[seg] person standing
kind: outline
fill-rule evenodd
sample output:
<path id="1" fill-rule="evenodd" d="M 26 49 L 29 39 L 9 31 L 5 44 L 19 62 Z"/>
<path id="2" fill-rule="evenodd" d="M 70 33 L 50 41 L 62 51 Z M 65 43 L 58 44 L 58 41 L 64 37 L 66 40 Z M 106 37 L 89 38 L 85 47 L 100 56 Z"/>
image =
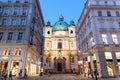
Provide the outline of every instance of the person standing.
<path id="1" fill-rule="evenodd" d="M 9 75 L 9 80 L 12 80 L 12 70 L 10 70 Z"/>

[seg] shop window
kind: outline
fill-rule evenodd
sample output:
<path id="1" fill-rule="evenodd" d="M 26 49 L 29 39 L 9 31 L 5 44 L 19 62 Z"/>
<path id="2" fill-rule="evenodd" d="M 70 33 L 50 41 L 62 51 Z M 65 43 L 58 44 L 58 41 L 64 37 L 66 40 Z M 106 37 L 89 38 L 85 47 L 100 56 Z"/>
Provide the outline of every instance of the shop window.
<path id="1" fill-rule="evenodd" d="M 112 59 L 112 55 L 111 52 L 105 52 L 105 58 L 108 59 Z"/>

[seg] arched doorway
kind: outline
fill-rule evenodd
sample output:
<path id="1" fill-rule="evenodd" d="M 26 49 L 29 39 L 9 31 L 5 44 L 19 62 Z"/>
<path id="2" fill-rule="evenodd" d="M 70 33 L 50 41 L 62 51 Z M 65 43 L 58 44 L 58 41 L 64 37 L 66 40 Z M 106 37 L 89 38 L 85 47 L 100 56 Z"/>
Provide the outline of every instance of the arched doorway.
<path id="1" fill-rule="evenodd" d="M 54 66 L 55 72 L 60 73 L 58 72 L 62 73 L 60 72 L 65 72 L 65 63 L 66 59 L 65 58 L 61 59 L 57 59 L 55 56 L 54 62 Z"/>
<path id="2" fill-rule="evenodd" d="M 57 63 L 57 71 L 62 71 L 62 63 Z"/>

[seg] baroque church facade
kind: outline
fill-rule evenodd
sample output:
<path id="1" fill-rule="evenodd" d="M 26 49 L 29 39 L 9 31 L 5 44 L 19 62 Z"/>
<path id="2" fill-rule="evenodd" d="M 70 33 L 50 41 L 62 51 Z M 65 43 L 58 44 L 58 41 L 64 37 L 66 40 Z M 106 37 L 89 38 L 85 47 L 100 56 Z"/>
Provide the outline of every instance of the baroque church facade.
<path id="1" fill-rule="evenodd" d="M 44 29 L 45 33 L 44 31 L 45 37 L 44 53 L 43 64 L 44 62 L 43 66 L 45 70 L 50 70 L 52 72 L 61 73 L 68 72 L 72 72 L 74 69 L 74 72 L 77 72 L 78 70 L 78 58 L 77 54 L 78 54 L 76 43 L 76 35 L 75 31 L 76 27 L 74 23 L 74 21 L 70 21 L 70 24 L 69 24 L 64 21 L 64 17 L 62 16 L 60 16 L 58 21 L 53 25 L 52 26 L 49 20 L 47 23 L 47 24 Z"/>

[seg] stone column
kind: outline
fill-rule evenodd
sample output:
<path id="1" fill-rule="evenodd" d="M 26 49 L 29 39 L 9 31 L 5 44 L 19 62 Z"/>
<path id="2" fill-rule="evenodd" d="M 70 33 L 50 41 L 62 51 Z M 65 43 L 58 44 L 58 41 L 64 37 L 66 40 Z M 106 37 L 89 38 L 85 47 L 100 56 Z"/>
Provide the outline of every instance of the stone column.
<path id="1" fill-rule="evenodd" d="M 93 58 L 92 54 L 91 56 L 90 54 L 90 61 L 91 69 L 94 70 Z"/>
<path id="2" fill-rule="evenodd" d="M 22 48 L 24 55 L 23 53 L 22 60 L 22 69 L 23 71 L 22 76 L 24 76 L 25 71 L 26 67 L 27 57 L 28 52 L 28 48 L 26 46 L 23 50 Z"/>
<path id="3" fill-rule="evenodd" d="M 8 76 L 10 71 L 11 71 L 12 59 L 13 58 L 9 57 L 8 66 L 7 65 L 8 74 Z"/>
<path id="4" fill-rule="evenodd" d="M 99 71 L 99 73 L 101 76 L 102 77 L 109 77 L 107 67 L 105 55 L 104 51 L 98 51 L 97 56 L 97 58 L 99 62 L 98 70 L 99 69 L 102 71 Z"/>
<path id="5" fill-rule="evenodd" d="M 113 64 L 114 71 L 114 75 L 115 77 L 119 77 L 119 72 L 118 65 L 116 57 L 115 52 L 111 52 L 112 56 Z"/>

